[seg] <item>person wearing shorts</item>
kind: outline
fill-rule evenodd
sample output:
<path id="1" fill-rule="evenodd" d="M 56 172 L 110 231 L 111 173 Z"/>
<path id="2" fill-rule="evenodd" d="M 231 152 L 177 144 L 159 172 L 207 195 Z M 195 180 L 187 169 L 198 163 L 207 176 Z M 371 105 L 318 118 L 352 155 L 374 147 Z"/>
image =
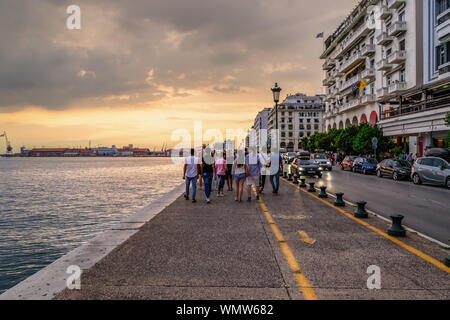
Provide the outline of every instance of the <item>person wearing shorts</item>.
<path id="1" fill-rule="evenodd" d="M 235 201 L 242 202 L 242 197 L 244 185 L 244 183 L 246 179 L 246 173 L 248 169 L 248 168 L 245 162 L 245 156 L 243 152 L 244 151 L 238 151 L 237 156 L 234 162 L 232 172 L 233 170 L 233 174 L 236 185 L 236 194 Z"/>

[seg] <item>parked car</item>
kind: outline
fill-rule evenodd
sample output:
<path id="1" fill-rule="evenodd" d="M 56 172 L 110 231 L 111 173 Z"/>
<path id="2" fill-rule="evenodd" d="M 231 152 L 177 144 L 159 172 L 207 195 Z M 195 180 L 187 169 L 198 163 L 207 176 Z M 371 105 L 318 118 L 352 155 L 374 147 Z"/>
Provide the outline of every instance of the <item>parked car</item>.
<path id="1" fill-rule="evenodd" d="M 312 177 L 316 177 L 316 175 L 319 179 L 323 176 L 322 175 L 323 170 L 319 168 L 319 167 L 315 161 L 309 158 L 302 158 L 301 157 L 294 159 L 294 160 L 291 166 L 291 171 L 292 173 L 298 175 L 296 176 Z"/>
<path id="2" fill-rule="evenodd" d="M 290 163 L 297 157 L 297 153 L 293 152 L 289 152 L 286 154 L 287 162 Z"/>
<path id="3" fill-rule="evenodd" d="M 353 167 L 353 172 L 360 172 L 364 174 L 374 174 L 376 171 L 376 167 L 377 169 L 378 162 L 376 159 L 372 158 L 359 157 L 354 160 Z"/>
<path id="4" fill-rule="evenodd" d="M 332 164 L 325 154 L 320 153 L 316 153 L 311 155 L 311 159 L 313 159 L 323 170 L 327 169 L 326 170 L 332 171 Z"/>
<path id="5" fill-rule="evenodd" d="M 377 165 L 376 172 L 378 177 L 384 177 L 384 176 L 392 178 L 394 180 L 405 179 L 409 179 L 411 175 L 411 165 L 408 161 L 402 160 L 390 159 L 386 159 Z"/>
<path id="6" fill-rule="evenodd" d="M 354 156 L 346 156 L 342 162 L 341 161 L 341 166 L 342 170 L 349 169 L 351 171 L 353 170 L 353 166 L 354 160 L 358 157 Z"/>
<path id="7" fill-rule="evenodd" d="M 442 158 L 434 157 L 426 157 L 424 158 L 418 158 L 413 165 L 411 173 L 411 177 L 414 183 L 417 184 L 427 183 L 432 184 L 445 186 L 450 189 L 450 164 Z"/>
<path id="8" fill-rule="evenodd" d="M 433 148 L 426 151 L 425 154 L 426 157 L 437 157 L 443 159 L 449 163 L 450 163 L 450 149 L 442 148 Z"/>

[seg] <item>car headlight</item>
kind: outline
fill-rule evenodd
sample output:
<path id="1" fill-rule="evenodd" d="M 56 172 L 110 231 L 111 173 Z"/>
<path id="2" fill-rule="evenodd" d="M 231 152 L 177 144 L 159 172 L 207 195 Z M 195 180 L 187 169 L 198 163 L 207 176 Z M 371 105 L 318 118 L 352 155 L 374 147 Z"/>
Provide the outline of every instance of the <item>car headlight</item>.
<path id="1" fill-rule="evenodd" d="M 327 165 L 331 165 L 331 162 L 329 161 L 327 161 Z"/>
<path id="2" fill-rule="evenodd" d="M 324 170 L 323 167 L 319 167 L 319 170 L 323 171 Z"/>
<path id="3" fill-rule="evenodd" d="M 300 171 L 305 171 L 305 169 L 303 168 L 299 168 Z"/>

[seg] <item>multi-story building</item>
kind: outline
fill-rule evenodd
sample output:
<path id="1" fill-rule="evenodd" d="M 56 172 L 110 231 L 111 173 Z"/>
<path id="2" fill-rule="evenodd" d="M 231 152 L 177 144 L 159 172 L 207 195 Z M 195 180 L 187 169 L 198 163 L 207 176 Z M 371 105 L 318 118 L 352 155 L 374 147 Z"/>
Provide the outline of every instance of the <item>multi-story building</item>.
<path id="1" fill-rule="evenodd" d="M 258 113 L 254 121 L 254 124 L 252 128 L 256 131 L 256 145 L 258 149 L 258 150 L 262 147 L 267 147 L 267 140 L 263 141 L 268 138 L 269 133 L 265 134 L 260 130 L 268 130 L 269 115 L 272 109 L 270 108 L 264 108 L 263 110 Z"/>
<path id="2" fill-rule="evenodd" d="M 326 129 L 346 127 L 363 123 L 378 124 L 386 135 L 397 139 L 397 144 L 406 152 L 422 154 L 427 146 L 440 146 L 448 129 L 444 123 L 445 114 L 449 112 L 449 106 L 446 102 L 447 94 L 450 89 L 449 79 L 450 69 L 450 0 L 362 0 L 335 32 L 325 42 L 325 49 L 321 57 L 325 61 L 323 65 L 326 75 L 323 85 L 327 87 L 325 122 Z"/>
<path id="3" fill-rule="evenodd" d="M 392 95 L 416 86 L 420 75 L 416 72 L 415 65 L 421 60 L 421 55 L 417 53 L 417 30 L 421 19 L 417 14 L 421 6 L 421 0 L 362 0 L 331 36 L 325 40 L 325 49 L 321 56 L 325 61 L 323 65 L 326 75 L 322 85 L 326 86 L 327 94 L 325 100 L 326 104 L 325 123 L 326 129 L 336 128 L 340 129 L 363 123 L 377 124 L 379 120 L 379 114 L 378 99 Z"/>
<path id="4" fill-rule="evenodd" d="M 323 115 L 325 108 L 323 95 L 309 96 L 299 93 L 292 95 L 288 95 L 284 101 L 278 106 L 278 117 L 280 137 L 280 147 L 282 151 L 292 152 L 296 152 L 302 149 L 302 145 L 301 141 L 304 137 L 308 137 L 317 133 L 323 132 L 324 128 Z M 276 122 L 275 107 L 270 112 L 268 122 L 268 130 L 276 129 Z"/>
<path id="5" fill-rule="evenodd" d="M 445 124 L 445 115 L 450 112 L 450 0 L 423 0 L 417 12 L 418 25 L 421 29 L 417 36 L 417 55 L 421 59 L 416 66 L 416 73 L 422 78 L 416 87 L 388 97 L 380 101 L 381 120 L 380 124 L 385 135 L 395 137 L 398 145 L 406 152 L 422 156 L 427 147 L 442 147 L 449 128 Z"/>

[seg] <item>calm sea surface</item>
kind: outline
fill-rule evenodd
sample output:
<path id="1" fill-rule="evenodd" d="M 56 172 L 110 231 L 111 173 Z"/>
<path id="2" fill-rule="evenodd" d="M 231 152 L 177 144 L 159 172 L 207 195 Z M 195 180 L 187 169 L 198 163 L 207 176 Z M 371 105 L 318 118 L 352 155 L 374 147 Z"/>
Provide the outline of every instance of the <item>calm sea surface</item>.
<path id="1" fill-rule="evenodd" d="M 168 158 L 49 158 L 45 159 L 19 158 L 0 158 L 0 294 L 83 243 L 99 234 L 119 220 L 145 206 L 156 199 L 172 190 L 181 183 L 181 169 Z"/>

